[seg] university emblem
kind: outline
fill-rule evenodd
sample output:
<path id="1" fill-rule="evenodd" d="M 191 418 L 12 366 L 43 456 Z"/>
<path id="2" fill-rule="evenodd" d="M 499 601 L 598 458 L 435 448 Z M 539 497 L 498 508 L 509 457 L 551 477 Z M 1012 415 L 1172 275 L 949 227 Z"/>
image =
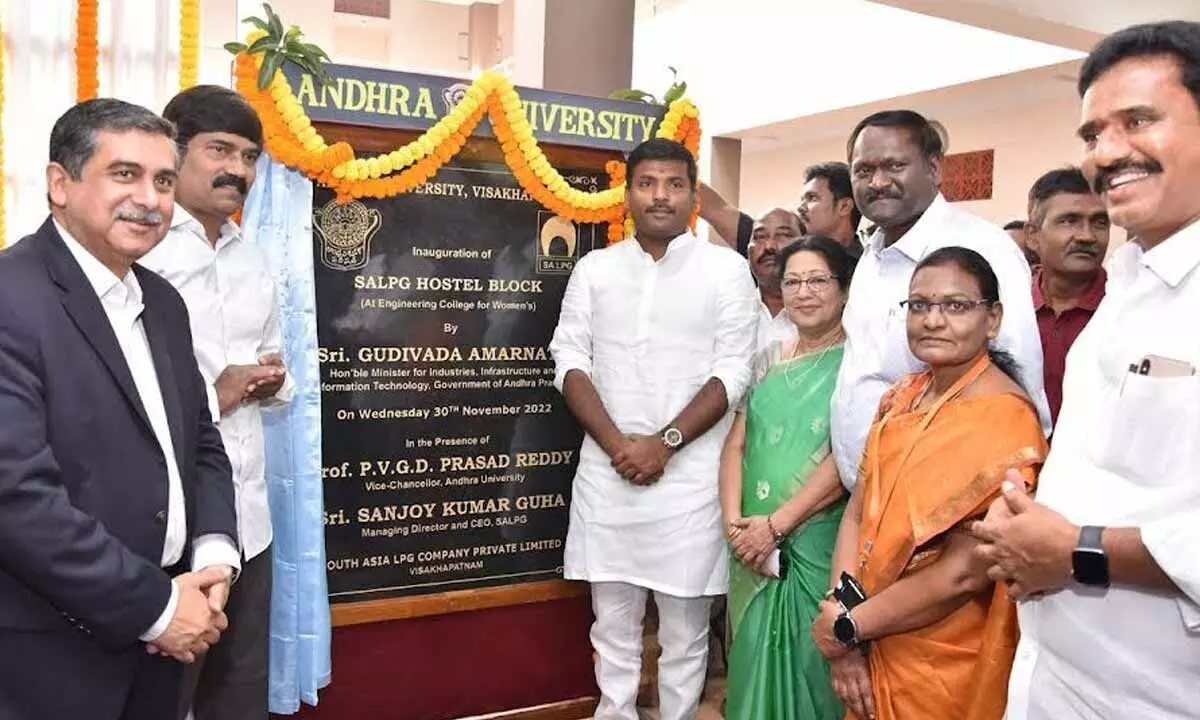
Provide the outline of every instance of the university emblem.
<path id="1" fill-rule="evenodd" d="M 314 227 L 321 240 L 321 258 L 324 265 L 330 269 L 345 271 L 360 269 L 365 266 L 370 255 L 370 241 L 381 225 L 381 214 L 378 210 L 370 209 L 356 199 L 342 206 L 332 200 L 314 213 Z"/>
<path id="2" fill-rule="evenodd" d="M 537 272 L 544 274 L 570 274 L 578 256 L 579 244 L 579 231 L 577 225 L 572 221 L 556 214 L 539 211 L 539 235 L 537 241 Z"/>
<path id="3" fill-rule="evenodd" d="M 455 83 L 445 88 L 442 92 L 442 97 L 445 107 L 445 112 L 448 114 L 465 96 L 470 85 L 463 83 Z"/>

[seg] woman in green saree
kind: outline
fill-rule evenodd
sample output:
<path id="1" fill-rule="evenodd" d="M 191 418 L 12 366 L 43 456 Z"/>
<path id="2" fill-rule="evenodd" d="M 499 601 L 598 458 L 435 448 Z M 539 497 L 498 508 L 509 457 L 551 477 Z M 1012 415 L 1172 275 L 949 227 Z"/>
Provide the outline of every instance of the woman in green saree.
<path id="1" fill-rule="evenodd" d="M 755 380 L 725 442 L 720 464 L 720 492 L 723 517 L 732 555 L 727 603 L 732 639 L 728 660 L 726 720 L 841 720 L 844 710 L 831 686 L 829 667 L 811 640 L 810 629 L 828 585 L 833 548 L 846 500 L 830 450 L 830 403 L 843 354 L 842 315 L 855 261 L 832 239 L 809 236 L 781 250 L 777 258 L 785 311 L 797 330 L 796 339 L 770 344 L 755 359 Z"/>

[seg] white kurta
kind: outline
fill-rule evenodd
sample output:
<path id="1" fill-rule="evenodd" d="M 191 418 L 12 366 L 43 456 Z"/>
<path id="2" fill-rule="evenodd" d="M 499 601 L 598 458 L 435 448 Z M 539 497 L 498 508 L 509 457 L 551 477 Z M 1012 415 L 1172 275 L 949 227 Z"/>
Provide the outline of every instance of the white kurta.
<path id="1" fill-rule="evenodd" d="M 1047 434 L 1051 427 L 1049 407 L 1044 390 L 1042 346 L 1031 297 L 1031 272 L 1023 255 L 1004 230 L 949 204 L 939 195 L 918 221 L 898 242 L 884 248 L 882 231 L 877 231 L 865 248 L 854 274 L 842 322 L 847 336 L 845 352 L 832 402 L 831 428 L 833 452 L 843 484 L 849 489 L 854 487 L 866 439 L 883 393 L 904 375 L 924 370 L 924 365 L 912 353 L 907 342 L 906 313 L 899 305 L 908 295 L 910 281 L 918 262 L 937 249 L 957 245 L 977 251 L 988 261 L 997 276 L 1004 314 L 996 346 L 1011 353 L 1020 366 L 1021 384 L 1034 401 Z"/>
<path id="2" fill-rule="evenodd" d="M 664 257 L 656 263 L 632 238 L 585 256 L 576 266 L 568 284 L 551 348 L 556 365 L 555 385 L 561 390 L 567 371 L 579 370 L 589 375 L 614 424 L 624 433 L 658 434 L 688 405 L 709 378 L 721 379 L 732 412 L 748 387 L 760 303 L 743 258 L 731 250 L 685 234 L 672 241 Z M 622 479 L 611 466 L 611 460 L 591 437 L 585 437 L 574 483 L 564 567 L 565 577 L 593 582 L 623 582 L 681 597 L 722 594 L 727 586 L 726 552 L 718 499 L 717 468 L 720 450 L 730 425 L 731 412 L 706 433 L 688 444 L 670 460 L 662 478 L 652 486 L 635 486 Z"/>
<path id="3" fill-rule="evenodd" d="M 788 315 L 785 308 L 772 317 L 768 308 L 760 302 L 760 308 L 757 335 L 757 352 L 763 351 L 774 343 L 782 343 L 797 339 L 798 331 Z"/>
<path id="4" fill-rule="evenodd" d="M 1128 371 L 1149 354 L 1200 367 L 1200 224 L 1195 224 L 1144 254 L 1133 241 L 1113 252 L 1106 297 L 1068 354 L 1062 407 L 1052 449 L 1040 477 L 1037 500 L 1079 525 L 1139 528 L 1147 550 L 1183 593 L 1167 594 L 1114 585 L 1105 591 L 1072 586 L 1018 606 L 1022 637 L 1010 685 L 1009 720 L 1097 720 L 1113 718 L 1182 720 L 1200 715 L 1200 375 L 1153 377 Z"/>

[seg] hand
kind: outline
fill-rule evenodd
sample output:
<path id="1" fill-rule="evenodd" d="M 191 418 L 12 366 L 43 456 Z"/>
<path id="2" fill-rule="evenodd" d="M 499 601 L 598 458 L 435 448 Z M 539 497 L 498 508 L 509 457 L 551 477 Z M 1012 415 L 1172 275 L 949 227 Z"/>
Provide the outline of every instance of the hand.
<path id="1" fill-rule="evenodd" d="M 989 567 L 988 575 L 992 580 L 1006 582 L 1010 596 L 1020 599 L 1062 587 L 1071 580 L 1071 560 L 1080 530 L 1060 515 L 1037 503 L 1025 492 L 1023 480 L 1017 471 L 1010 470 L 1002 487 L 1001 497 L 993 502 L 985 518 L 969 526 L 969 532 L 983 544 L 975 550 L 977 557 Z"/>
<path id="2" fill-rule="evenodd" d="M 282 385 L 282 369 L 274 366 L 252 365 L 232 365 L 225 368 L 215 382 L 220 413 L 223 416 L 245 401 L 260 383 L 278 377 Z"/>
<path id="3" fill-rule="evenodd" d="M 735 555 L 742 564 L 757 571 L 764 566 L 767 559 L 776 546 L 774 536 L 769 527 L 766 517 L 760 515 L 747 518 L 740 518 L 733 523 L 736 533 L 731 539 L 730 543 Z"/>
<path id="4" fill-rule="evenodd" d="M 219 640 L 220 634 L 229 625 L 222 611 L 214 611 L 206 592 L 214 585 L 228 583 L 229 572 L 227 567 L 219 566 L 179 576 L 173 580 L 178 589 L 178 602 L 173 617 L 163 634 L 147 645 L 147 652 L 153 654 L 162 653 L 189 664 Z"/>
<path id="5" fill-rule="evenodd" d="M 286 369 L 279 353 L 269 353 L 262 356 L 259 360 L 259 367 L 271 368 L 275 370 L 276 375 L 252 384 L 248 390 L 247 394 L 250 399 L 261 401 L 275 396 L 282 387 L 286 379 Z"/>
<path id="6" fill-rule="evenodd" d="M 872 720 L 876 717 L 870 678 L 870 668 L 867 658 L 856 651 L 830 662 L 832 687 L 848 710 L 861 720 Z"/>
<path id="7" fill-rule="evenodd" d="M 212 584 L 205 593 L 210 607 L 214 613 L 222 613 L 228 600 L 233 574 L 233 569 L 226 565 L 215 566 L 221 568 L 225 573 L 225 581 Z"/>
<path id="8" fill-rule="evenodd" d="M 635 485 L 649 485 L 660 478 L 671 453 L 660 437 L 651 435 L 629 435 L 627 443 L 618 450 L 612 458 L 612 465 L 623 478 Z"/>
<path id="9" fill-rule="evenodd" d="M 830 599 L 825 599 L 819 605 L 819 615 L 814 621 L 811 631 L 812 638 L 817 648 L 826 659 L 831 661 L 849 654 L 851 649 L 839 642 L 834 635 L 833 627 L 836 620 L 843 612 L 842 605 Z"/>

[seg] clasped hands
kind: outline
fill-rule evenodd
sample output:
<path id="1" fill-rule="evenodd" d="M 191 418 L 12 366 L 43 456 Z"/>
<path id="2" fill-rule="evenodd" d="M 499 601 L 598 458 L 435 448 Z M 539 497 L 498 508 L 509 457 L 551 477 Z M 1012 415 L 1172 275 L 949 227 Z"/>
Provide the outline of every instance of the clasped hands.
<path id="1" fill-rule="evenodd" d="M 228 595 L 232 578 L 232 567 L 220 565 L 180 575 L 172 581 L 178 589 L 178 599 L 174 614 L 166 630 L 156 639 L 146 645 L 148 654 L 164 654 L 186 664 L 192 663 L 220 639 L 220 635 L 228 626 L 228 621 L 223 611 Z"/>
<path id="2" fill-rule="evenodd" d="M 765 563 L 777 546 L 771 525 L 765 515 L 756 516 L 734 518 L 726 523 L 726 534 L 731 550 L 742 565 L 760 574 L 766 575 Z"/>
<path id="3" fill-rule="evenodd" d="M 661 437 L 654 435 L 627 434 L 623 436 L 616 450 L 611 455 L 611 464 L 620 476 L 632 484 L 644 486 L 652 484 L 660 479 L 667 463 L 673 455 L 672 450 L 666 446 Z"/>
<path id="4" fill-rule="evenodd" d="M 215 382 L 221 415 L 226 414 L 245 401 L 260 401 L 274 396 L 282 387 L 286 378 L 286 371 L 279 353 L 269 353 L 262 356 L 257 365 L 231 365 L 225 368 Z"/>

